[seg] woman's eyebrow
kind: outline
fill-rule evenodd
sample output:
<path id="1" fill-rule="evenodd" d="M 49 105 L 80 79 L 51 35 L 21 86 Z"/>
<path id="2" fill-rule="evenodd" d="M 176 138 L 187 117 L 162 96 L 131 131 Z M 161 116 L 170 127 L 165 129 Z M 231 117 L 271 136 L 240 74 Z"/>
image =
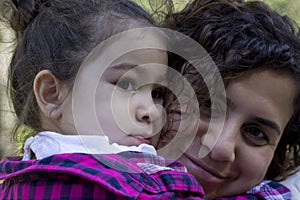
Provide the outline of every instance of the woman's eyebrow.
<path id="1" fill-rule="evenodd" d="M 278 134 L 279 136 L 281 132 L 278 124 L 270 120 L 263 118 L 259 117 L 255 117 L 253 120 L 264 125 L 269 127 L 276 131 Z"/>
<path id="2" fill-rule="evenodd" d="M 253 121 L 259 122 L 257 123 L 263 124 L 263 125 L 271 128 L 277 132 L 279 136 L 281 132 L 280 130 L 280 126 L 275 122 L 261 117 L 255 117 L 254 116 Z M 236 106 L 235 105 L 230 99 L 226 98 L 227 104 L 227 106 L 231 107 L 231 109 L 234 109 Z"/>

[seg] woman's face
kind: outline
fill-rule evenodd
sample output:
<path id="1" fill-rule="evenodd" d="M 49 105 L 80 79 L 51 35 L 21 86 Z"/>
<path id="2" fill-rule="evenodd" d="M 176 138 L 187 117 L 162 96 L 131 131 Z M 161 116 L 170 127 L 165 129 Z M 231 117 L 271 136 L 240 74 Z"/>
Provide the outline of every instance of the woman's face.
<path id="1" fill-rule="evenodd" d="M 252 187 L 259 183 L 264 177 L 272 159 L 276 148 L 286 126 L 293 113 L 293 103 L 296 93 L 296 88 L 295 83 L 289 75 L 276 72 L 266 68 L 258 70 L 253 70 L 231 81 L 226 89 L 226 96 L 227 102 L 226 115 L 223 128 L 219 135 L 213 132 L 207 133 L 210 119 L 210 111 L 209 104 L 200 106 L 200 120 L 197 135 L 192 144 L 187 151 L 183 152 L 180 159 L 187 167 L 189 172 L 194 175 L 204 188 L 207 198 L 228 196 L 246 192 Z M 215 140 L 213 145 L 207 156 L 200 159 L 198 156 L 200 147 L 208 145 L 205 143 L 212 140 L 204 140 L 203 137 L 206 133 L 208 138 Z"/>

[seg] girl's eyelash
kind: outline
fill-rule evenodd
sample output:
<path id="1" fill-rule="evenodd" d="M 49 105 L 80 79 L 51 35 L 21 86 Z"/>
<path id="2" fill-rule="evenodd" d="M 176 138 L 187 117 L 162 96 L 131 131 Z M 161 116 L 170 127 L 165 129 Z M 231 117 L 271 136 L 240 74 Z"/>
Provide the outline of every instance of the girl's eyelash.
<path id="1" fill-rule="evenodd" d="M 159 99 L 163 99 L 165 95 L 165 89 L 164 88 L 156 87 L 158 88 L 154 88 L 152 91 L 152 98 Z"/>
<path id="2" fill-rule="evenodd" d="M 135 85 L 136 84 L 132 81 L 130 80 L 126 80 L 127 79 L 123 80 L 120 80 L 115 83 L 115 85 L 123 90 L 130 91 L 136 90 Z"/>

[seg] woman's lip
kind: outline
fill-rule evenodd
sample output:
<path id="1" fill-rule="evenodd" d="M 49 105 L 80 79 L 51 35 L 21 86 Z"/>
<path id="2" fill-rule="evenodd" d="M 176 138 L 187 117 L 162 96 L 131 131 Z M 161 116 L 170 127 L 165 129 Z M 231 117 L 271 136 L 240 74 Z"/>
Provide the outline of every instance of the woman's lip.
<path id="1" fill-rule="evenodd" d="M 188 155 L 185 155 L 190 161 L 210 174 L 218 179 L 222 180 L 230 178 L 227 176 L 225 176 L 215 170 L 214 170 L 210 168 L 205 164 L 202 161 L 198 160 L 197 160 L 193 158 Z"/>

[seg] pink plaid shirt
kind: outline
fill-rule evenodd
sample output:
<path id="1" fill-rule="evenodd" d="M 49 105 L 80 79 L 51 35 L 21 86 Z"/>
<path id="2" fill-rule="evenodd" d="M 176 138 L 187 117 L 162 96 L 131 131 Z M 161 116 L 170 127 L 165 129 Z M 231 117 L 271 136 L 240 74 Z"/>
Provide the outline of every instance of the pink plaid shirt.
<path id="1" fill-rule="evenodd" d="M 0 179 L 5 180 L 0 186 L 0 199 L 32 199 L 37 200 L 41 199 L 46 200 L 70 199 L 74 200 L 85 199 L 178 199 L 198 199 L 203 200 L 203 190 L 194 177 L 187 173 L 183 165 L 179 162 L 153 155 L 134 152 L 124 152 L 117 154 L 104 154 L 94 155 L 78 153 L 66 154 L 59 154 L 39 160 L 20 161 L 18 158 L 6 158 L 0 164 Z M 227 199 L 238 200 L 255 199 L 282 200 L 290 198 L 288 190 L 283 186 L 277 183 L 265 181 L 260 185 L 255 187 L 246 194 L 240 196 L 228 198 L 220 198 L 219 200 Z"/>

